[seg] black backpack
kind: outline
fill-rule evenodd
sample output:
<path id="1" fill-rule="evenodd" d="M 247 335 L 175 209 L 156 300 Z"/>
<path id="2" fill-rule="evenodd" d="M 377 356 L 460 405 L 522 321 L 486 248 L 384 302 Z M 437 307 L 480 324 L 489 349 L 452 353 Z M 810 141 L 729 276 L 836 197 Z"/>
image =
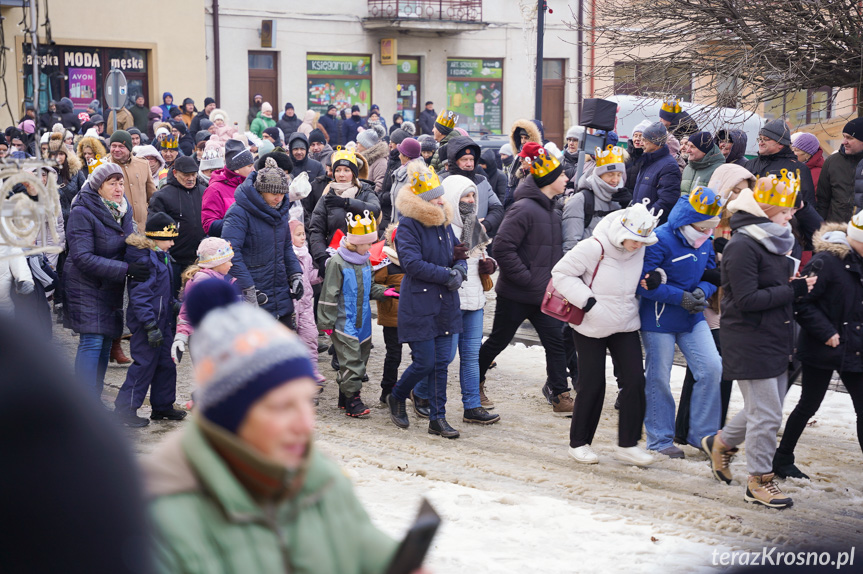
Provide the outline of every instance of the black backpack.
<path id="1" fill-rule="evenodd" d="M 582 188 L 577 192 L 583 194 L 584 200 L 584 229 L 588 229 L 594 216 L 597 215 L 601 218 L 612 212 L 610 211 L 595 211 L 595 195 L 592 189 L 588 188 Z"/>

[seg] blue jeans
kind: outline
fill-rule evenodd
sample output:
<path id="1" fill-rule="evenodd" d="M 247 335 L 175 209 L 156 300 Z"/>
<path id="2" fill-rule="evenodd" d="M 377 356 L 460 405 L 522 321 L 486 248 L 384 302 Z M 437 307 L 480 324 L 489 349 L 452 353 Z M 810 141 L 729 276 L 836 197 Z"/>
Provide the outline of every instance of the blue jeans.
<path id="1" fill-rule="evenodd" d="M 645 428 L 647 436 L 647 449 L 652 450 L 662 450 L 673 445 L 675 426 L 675 401 L 670 388 L 670 379 L 676 342 L 696 380 L 692 393 L 690 412 L 690 427 L 686 442 L 699 449 L 702 437 L 717 433 L 720 423 L 721 413 L 720 382 L 722 374 L 722 362 L 706 321 L 699 321 L 690 333 L 668 333 L 641 331 L 645 352 L 646 402 Z"/>
<path id="2" fill-rule="evenodd" d="M 78 379 L 100 400 L 113 340 L 109 336 L 82 333 L 79 338 L 79 342 L 75 362 L 75 371 Z"/>
<path id="3" fill-rule="evenodd" d="M 413 389 L 423 380 L 430 378 L 428 386 L 431 406 L 430 411 L 430 420 L 443 419 L 445 415 L 446 392 L 447 382 L 447 368 L 453 354 L 453 335 L 438 336 L 432 340 L 409 342 L 413 361 L 404 372 L 392 391 L 392 396 L 399 401 L 405 401 Z"/>
<path id="4" fill-rule="evenodd" d="M 481 406 L 479 394 L 479 350 L 482 342 L 483 324 L 483 309 L 470 311 L 462 310 L 463 333 L 453 335 L 454 339 L 449 364 L 454 358 L 457 347 L 460 359 L 460 380 L 463 406 L 465 410 Z M 428 398 L 431 375 L 425 380 L 421 381 L 414 389 L 415 396 L 424 399 Z"/>

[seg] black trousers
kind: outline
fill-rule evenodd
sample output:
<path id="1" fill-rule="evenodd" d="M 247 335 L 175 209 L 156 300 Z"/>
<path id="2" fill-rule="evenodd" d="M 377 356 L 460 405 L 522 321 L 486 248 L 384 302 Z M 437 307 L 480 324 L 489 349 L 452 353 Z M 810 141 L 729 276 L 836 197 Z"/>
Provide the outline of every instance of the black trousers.
<path id="1" fill-rule="evenodd" d="M 569 390 L 566 375 L 566 363 L 561 322 L 541 312 L 540 305 L 532 305 L 514 301 L 498 295 L 496 303 L 492 332 L 480 348 L 479 357 L 480 381 L 484 381 L 489 367 L 494 360 L 511 342 L 518 328 L 525 320 L 529 320 L 537 332 L 546 355 L 547 381 L 555 396 Z"/>
<path id="2" fill-rule="evenodd" d="M 804 364 L 802 368 L 802 390 L 800 400 L 788 418 L 777 453 L 793 454 L 796 445 L 808 422 L 817 412 L 829 387 L 833 372 L 832 370 L 822 369 Z M 863 403 L 863 372 L 840 372 L 840 377 L 850 396 L 857 416 L 857 432 L 858 442 L 863 451 Z"/>
<path id="3" fill-rule="evenodd" d="M 622 447 L 635 447 L 640 439 L 646 409 L 645 388 L 645 379 L 640 338 L 638 332 L 618 333 L 602 339 L 587 337 L 574 331 L 574 341 L 578 359 L 579 379 L 570 432 L 570 446 L 574 448 L 592 443 L 602 412 L 606 386 L 606 349 L 611 353 L 618 375 L 618 383 L 621 387 L 618 432 L 618 445 Z"/>
<path id="4" fill-rule="evenodd" d="M 679 402 L 675 424 L 675 437 L 674 441 L 680 444 L 687 444 L 687 438 L 689 430 L 690 406 L 690 402 L 695 380 L 691 370 L 687 367 Z M 725 426 L 730 399 L 733 381 L 722 379 L 720 382 L 721 404 L 721 421 L 720 428 Z M 720 335 L 720 329 L 712 329 L 711 331 L 717 350 L 721 356 Z"/>
<path id="5" fill-rule="evenodd" d="M 398 342 L 398 327 L 383 327 L 383 335 L 386 351 L 383 368 L 383 373 L 381 381 L 381 388 L 390 392 L 398 380 L 398 372 L 402 357 L 402 344 Z"/>

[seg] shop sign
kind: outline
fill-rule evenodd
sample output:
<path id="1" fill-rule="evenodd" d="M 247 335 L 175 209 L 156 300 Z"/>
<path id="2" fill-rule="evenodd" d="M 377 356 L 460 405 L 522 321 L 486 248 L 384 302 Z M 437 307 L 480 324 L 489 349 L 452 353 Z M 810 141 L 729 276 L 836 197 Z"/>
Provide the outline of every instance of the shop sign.
<path id="1" fill-rule="evenodd" d="M 371 77 L 371 56 L 351 56 L 317 55 L 309 54 L 307 57 L 307 74 L 311 76 L 346 76 Z"/>
<path id="2" fill-rule="evenodd" d="M 447 77 L 460 78 L 495 79 L 502 79 L 502 61 L 498 59 L 447 59 Z"/>

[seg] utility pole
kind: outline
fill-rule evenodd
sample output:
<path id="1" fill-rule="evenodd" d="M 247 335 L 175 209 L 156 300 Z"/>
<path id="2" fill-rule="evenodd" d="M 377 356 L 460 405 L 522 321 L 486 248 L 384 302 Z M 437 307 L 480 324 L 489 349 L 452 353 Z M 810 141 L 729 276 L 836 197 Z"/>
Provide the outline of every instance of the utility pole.
<path id="1" fill-rule="evenodd" d="M 543 47 L 544 25 L 544 16 L 546 8 L 546 0 L 538 0 L 538 8 L 537 39 L 536 62 L 536 71 L 535 75 L 536 79 L 535 92 L 535 119 L 542 120 L 542 95 L 543 73 Z"/>
<path id="2" fill-rule="evenodd" d="M 31 46 L 32 63 L 33 67 L 32 76 L 33 98 L 32 99 L 37 118 L 39 114 L 39 65 L 38 42 L 38 36 L 37 32 L 38 26 L 36 4 L 37 0 L 29 0 L 30 18 Z"/>

